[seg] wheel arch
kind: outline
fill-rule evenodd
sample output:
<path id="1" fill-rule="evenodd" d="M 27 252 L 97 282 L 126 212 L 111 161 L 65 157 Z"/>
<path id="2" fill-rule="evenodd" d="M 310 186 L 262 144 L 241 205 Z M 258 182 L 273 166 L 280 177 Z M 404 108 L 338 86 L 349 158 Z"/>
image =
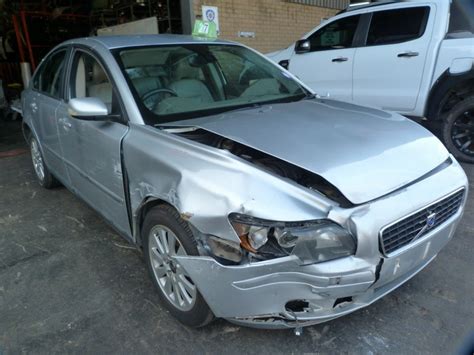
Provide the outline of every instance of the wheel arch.
<path id="1" fill-rule="evenodd" d="M 37 142 L 42 155 L 46 162 L 46 159 L 44 155 L 44 150 L 41 142 L 36 131 L 35 131 L 34 127 L 31 126 L 30 123 L 24 121 L 23 119 L 22 124 L 22 131 L 24 138 L 28 145 L 29 147 L 31 138 L 33 137 L 35 138 Z"/>
<path id="2" fill-rule="evenodd" d="M 135 242 L 138 246 L 142 247 L 141 233 L 141 229 L 146 215 L 154 207 L 162 205 L 166 205 L 172 208 L 178 212 L 182 217 L 182 215 L 179 211 L 179 209 L 168 201 L 156 196 L 146 196 L 136 210 L 134 214 L 134 236 Z"/>
<path id="3" fill-rule="evenodd" d="M 457 103 L 469 97 L 474 96 L 474 66 L 470 71 L 459 74 L 451 74 L 448 68 L 436 81 L 431 90 L 427 104 L 425 115 L 427 119 L 432 121 L 441 120 L 444 112 L 446 112 Z"/>

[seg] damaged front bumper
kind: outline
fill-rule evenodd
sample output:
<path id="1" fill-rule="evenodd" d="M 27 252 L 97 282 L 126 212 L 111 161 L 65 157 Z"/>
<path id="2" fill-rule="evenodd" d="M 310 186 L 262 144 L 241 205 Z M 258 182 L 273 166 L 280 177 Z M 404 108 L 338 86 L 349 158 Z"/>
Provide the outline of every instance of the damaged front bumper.
<path id="1" fill-rule="evenodd" d="M 268 328 L 298 328 L 324 322 L 347 314 L 369 305 L 404 283 L 428 265 L 453 236 L 462 216 L 467 197 L 468 185 L 466 176 L 457 162 L 453 161 L 450 166 L 418 183 L 406 187 L 397 192 L 362 206 L 351 209 L 333 208 L 328 214 L 328 219 L 348 228 L 357 236 L 357 248 L 355 255 L 321 263 L 304 264 L 297 255 L 235 266 L 224 266 L 211 257 L 199 256 L 188 256 L 176 257 L 195 283 L 214 314 L 235 323 L 253 327 Z M 460 208 L 448 219 L 419 238 L 391 253 L 384 255 L 381 250 L 379 234 L 386 226 L 432 204 L 440 199 L 451 195 L 462 188 L 466 192 Z"/>
<path id="2" fill-rule="evenodd" d="M 177 257 L 180 263 L 197 285 L 204 298 L 216 316 L 247 326 L 266 328 L 290 328 L 307 326 L 327 321 L 344 315 L 371 304 L 408 280 L 432 261 L 453 235 L 459 214 L 439 229 L 428 234 L 414 246 L 391 258 L 380 258 L 377 263 L 370 263 L 354 256 L 318 264 L 301 266 L 298 257 L 292 256 L 239 266 L 225 266 L 208 257 Z"/>

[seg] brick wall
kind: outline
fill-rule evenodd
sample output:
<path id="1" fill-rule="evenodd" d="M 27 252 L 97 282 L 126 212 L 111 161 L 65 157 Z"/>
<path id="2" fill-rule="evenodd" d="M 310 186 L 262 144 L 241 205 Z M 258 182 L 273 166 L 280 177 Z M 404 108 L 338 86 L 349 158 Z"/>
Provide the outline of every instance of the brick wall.
<path id="1" fill-rule="evenodd" d="M 217 6 L 219 12 L 220 32 L 220 38 L 238 41 L 265 53 L 286 47 L 298 39 L 305 33 L 320 24 L 321 19 L 330 17 L 336 14 L 338 10 L 287 2 L 283 0 L 194 0 L 194 11 L 196 18 L 201 18 L 202 11 L 200 6 L 204 5 Z M 237 36 L 239 31 L 255 32 L 255 38 L 241 38 Z"/>

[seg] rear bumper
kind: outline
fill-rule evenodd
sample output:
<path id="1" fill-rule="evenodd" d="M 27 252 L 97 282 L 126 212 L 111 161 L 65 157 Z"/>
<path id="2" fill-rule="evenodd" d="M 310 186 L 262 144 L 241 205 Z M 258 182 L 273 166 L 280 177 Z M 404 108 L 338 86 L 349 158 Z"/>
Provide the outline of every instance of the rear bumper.
<path id="1" fill-rule="evenodd" d="M 354 256 L 323 263 L 304 266 L 298 265 L 298 258 L 294 256 L 241 266 L 223 266 L 211 258 L 195 257 L 178 257 L 179 261 L 197 285 L 215 315 L 246 326 L 266 328 L 289 328 L 307 326 L 327 321 L 347 314 L 369 305 L 401 285 L 415 275 L 431 262 L 452 237 L 461 214 L 461 210 L 442 226 L 423 237 L 414 246 L 391 258 L 379 258 L 377 263 L 369 263 Z M 307 307 L 300 311 L 289 311 L 286 307 L 287 303 L 295 300 L 307 302 Z"/>

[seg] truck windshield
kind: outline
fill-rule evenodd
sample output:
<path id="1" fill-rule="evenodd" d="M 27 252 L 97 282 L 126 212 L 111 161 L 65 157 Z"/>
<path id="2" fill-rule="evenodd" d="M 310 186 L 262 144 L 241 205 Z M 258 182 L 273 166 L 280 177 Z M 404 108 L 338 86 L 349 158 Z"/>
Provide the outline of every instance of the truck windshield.
<path id="1" fill-rule="evenodd" d="M 449 33 L 450 37 L 468 36 L 470 37 L 474 35 L 474 0 L 453 0 L 451 7 L 451 12 L 449 29 Z"/>
<path id="2" fill-rule="evenodd" d="M 179 44 L 120 49 L 115 55 L 127 79 L 146 124 L 159 124 L 214 114 L 239 108 L 250 107 L 266 103 L 280 103 L 300 100 L 310 94 L 285 71 L 258 54 L 242 46 L 219 44 Z"/>

